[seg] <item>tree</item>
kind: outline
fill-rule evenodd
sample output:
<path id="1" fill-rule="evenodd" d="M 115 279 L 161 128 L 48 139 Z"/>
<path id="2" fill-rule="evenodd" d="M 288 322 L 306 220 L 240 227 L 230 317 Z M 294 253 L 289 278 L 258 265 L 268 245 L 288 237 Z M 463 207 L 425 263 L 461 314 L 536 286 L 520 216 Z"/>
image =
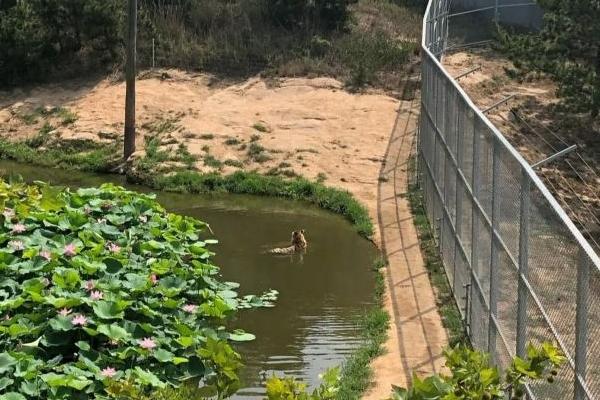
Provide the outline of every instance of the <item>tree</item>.
<path id="1" fill-rule="evenodd" d="M 543 26 L 539 33 L 515 35 L 501 30 L 500 35 L 502 46 L 518 69 L 523 72 L 534 71 L 546 73 L 556 81 L 559 87 L 558 94 L 573 111 L 590 113 L 593 118 L 597 118 L 600 114 L 600 0 L 537 0 L 544 12 Z"/>
<path id="2" fill-rule="evenodd" d="M 126 71 L 126 89 L 125 112 L 124 143 L 124 160 L 127 160 L 135 151 L 135 89 L 136 67 L 136 47 L 137 25 L 137 0 L 128 0 L 128 33 L 127 48 Z"/>

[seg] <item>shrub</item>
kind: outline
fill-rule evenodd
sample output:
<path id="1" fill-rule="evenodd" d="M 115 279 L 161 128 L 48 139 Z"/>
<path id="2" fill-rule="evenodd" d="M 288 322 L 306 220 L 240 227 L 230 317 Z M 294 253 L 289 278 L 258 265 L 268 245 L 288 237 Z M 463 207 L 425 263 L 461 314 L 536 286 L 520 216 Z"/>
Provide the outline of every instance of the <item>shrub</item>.
<path id="1" fill-rule="evenodd" d="M 203 239 L 206 224 L 192 218 L 167 213 L 150 195 L 137 194 L 111 184 L 71 192 L 39 183 L 33 186 L 0 182 L 0 195 L 3 212 L 0 216 L 0 259 L 3 265 L 0 275 L 0 365 L 3 376 L 0 380 L 0 387 L 6 399 L 41 398 L 52 399 L 99 398 L 128 386 L 143 393 L 146 389 L 179 386 L 184 379 L 201 378 L 205 393 L 228 395 L 238 387 L 236 372 L 240 365 L 239 355 L 232 349 L 229 342 L 251 340 L 253 336 L 240 331 L 230 331 L 221 326 L 237 309 L 265 305 L 274 293 L 262 298 L 249 296 L 239 299 L 234 291 L 238 284 L 218 281 L 219 268 L 210 263 L 211 252 L 209 247 L 215 240 Z"/>
<path id="2" fill-rule="evenodd" d="M 349 16 L 348 6 L 357 0 L 268 0 L 268 8 L 270 16 L 273 22 L 277 24 L 291 29 L 306 28 L 330 30 L 343 28 L 348 20 Z"/>

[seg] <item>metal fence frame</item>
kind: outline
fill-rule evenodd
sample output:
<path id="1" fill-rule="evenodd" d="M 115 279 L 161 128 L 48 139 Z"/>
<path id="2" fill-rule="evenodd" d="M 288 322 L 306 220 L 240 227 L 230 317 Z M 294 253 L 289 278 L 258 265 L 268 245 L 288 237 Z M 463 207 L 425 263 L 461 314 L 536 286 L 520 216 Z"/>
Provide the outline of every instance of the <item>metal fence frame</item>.
<path id="1" fill-rule="evenodd" d="M 531 167 L 475 104 L 441 64 L 440 58 L 448 48 L 448 34 L 452 0 L 430 0 L 423 20 L 421 108 L 417 157 L 419 183 L 423 189 L 428 218 L 435 232 L 444 266 L 473 345 L 490 353 L 493 360 L 504 367 L 514 355 L 525 356 L 527 342 L 547 340 L 557 343 L 567 359 L 558 376 L 556 385 L 536 384 L 527 389 L 531 399 L 600 399 L 600 351 L 600 304 L 600 259 Z M 495 0 L 494 13 L 504 5 Z M 531 6 L 530 2 L 505 6 Z"/>

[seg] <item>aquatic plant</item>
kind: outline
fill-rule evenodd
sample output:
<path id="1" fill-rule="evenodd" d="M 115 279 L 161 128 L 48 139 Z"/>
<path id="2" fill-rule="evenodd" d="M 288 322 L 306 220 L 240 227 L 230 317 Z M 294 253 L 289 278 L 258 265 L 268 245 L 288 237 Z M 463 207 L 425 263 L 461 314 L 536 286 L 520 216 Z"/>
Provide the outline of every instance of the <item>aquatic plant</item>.
<path id="1" fill-rule="evenodd" d="M 205 223 L 192 218 L 168 213 L 149 195 L 138 194 L 110 184 L 71 192 L 39 183 L 30 185 L 0 181 L 0 284 L 0 391 L 2 400 L 107 398 L 124 385 L 140 391 L 179 386 L 186 379 L 199 379 L 205 393 L 226 396 L 238 388 L 237 371 L 241 365 L 239 356 L 229 342 L 252 340 L 252 335 L 239 330 L 231 331 L 223 327 L 224 321 L 239 309 L 272 305 L 276 293 L 238 298 L 236 284 L 218 280 L 219 269 L 210 263 L 212 239 L 204 238 Z"/>

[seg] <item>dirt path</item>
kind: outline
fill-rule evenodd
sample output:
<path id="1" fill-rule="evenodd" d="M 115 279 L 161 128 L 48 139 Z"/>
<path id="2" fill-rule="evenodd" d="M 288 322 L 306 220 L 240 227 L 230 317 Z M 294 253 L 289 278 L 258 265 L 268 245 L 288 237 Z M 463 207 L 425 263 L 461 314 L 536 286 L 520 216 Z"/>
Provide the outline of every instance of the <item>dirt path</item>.
<path id="1" fill-rule="evenodd" d="M 406 194 L 408 189 L 408 164 L 414 142 L 418 115 L 418 100 L 401 104 L 390 140 L 381 172 L 378 201 L 378 220 L 382 248 L 388 259 L 389 265 L 386 271 L 387 279 L 387 288 L 385 304 L 391 315 L 392 328 L 386 346 L 386 353 L 374 361 L 375 380 L 373 388 L 364 397 L 368 400 L 380 400 L 388 397 L 392 385 L 405 386 L 410 384 L 413 372 L 420 376 L 427 375 L 440 370 L 443 365 L 442 350 L 447 344 L 447 336 L 437 309 L 435 297 L 421 254 L 418 238 Z"/>

